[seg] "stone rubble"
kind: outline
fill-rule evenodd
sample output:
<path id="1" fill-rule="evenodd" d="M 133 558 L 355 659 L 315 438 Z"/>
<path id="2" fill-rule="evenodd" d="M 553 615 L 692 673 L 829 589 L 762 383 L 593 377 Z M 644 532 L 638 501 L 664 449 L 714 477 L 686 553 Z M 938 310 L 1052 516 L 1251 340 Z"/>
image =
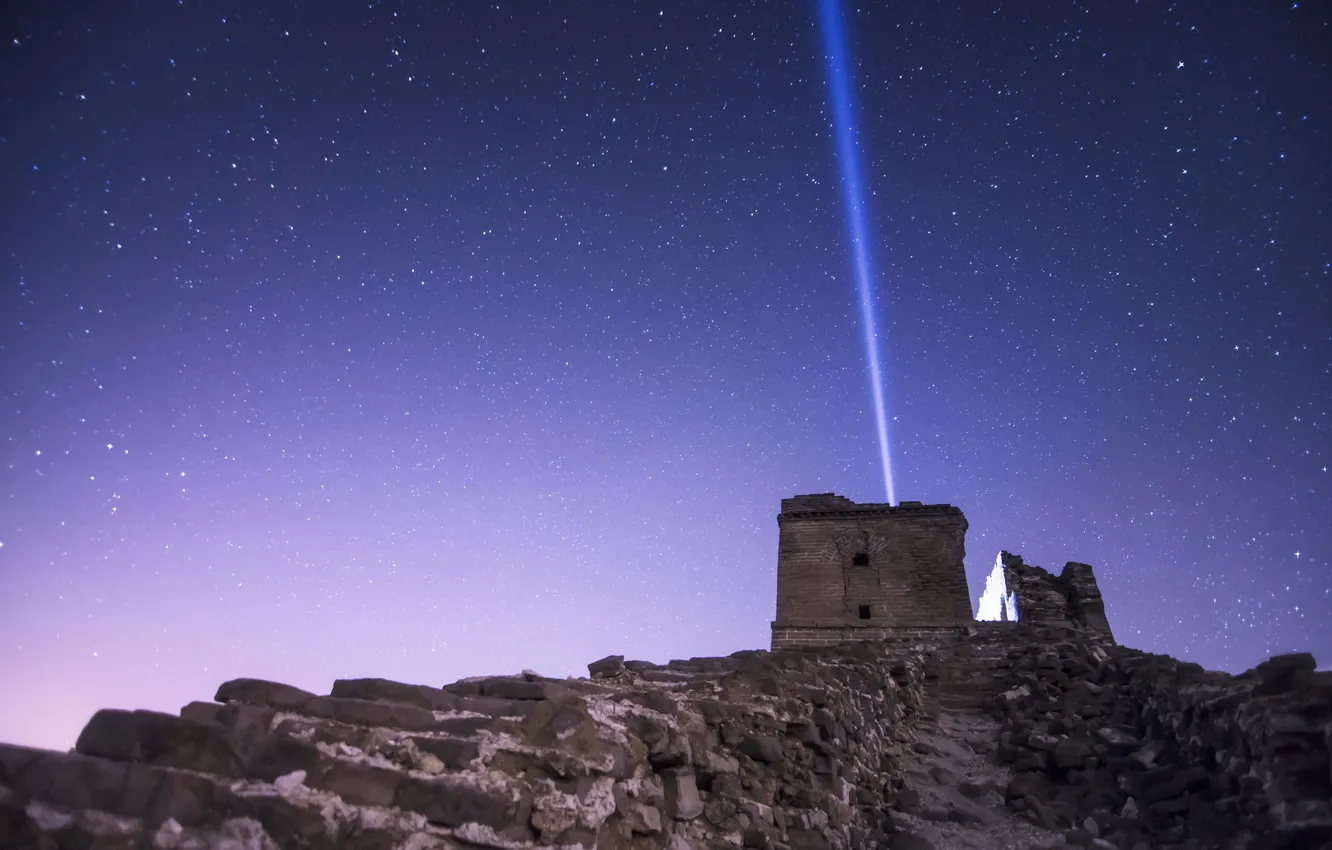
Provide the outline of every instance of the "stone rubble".
<path id="1" fill-rule="evenodd" d="M 1316 672 L 1308 655 L 1280 656 L 1237 678 L 1114 645 L 1104 633 L 1066 626 L 987 623 L 961 628 L 928 644 L 889 640 L 736 654 L 656 665 L 614 656 L 589 664 L 590 679 L 552 680 L 533 674 L 468 679 L 439 688 L 373 679 L 341 680 L 324 696 L 276 683 L 245 679 L 223 683 L 214 702 L 191 702 L 178 715 L 108 709 L 94 715 L 69 754 L 0 744 L 0 848 L 267 850 L 271 848 L 573 850 L 954 850 L 1066 848 L 1315 848 L 1332 846 L 1332 674 Z"/>
<path id="2" fill-rule="evenodd" d="M 1005 797 L 1011 809 L 1046 828 L 1066 830 L 1066 841 L 1076 846 L 1109 846 L 1146 850 L 1158 847 L 1332 848 L 1332 770 L 1328 762 L 1332 739 L 1332 673 L 1316 673 L 1314 658 L 1307 653 L 1279 656 L 1238 677 L 1203 670 L 1200 666 L 1119 646 L 1087 643 L 1077 631 L 1046 633 L 1039 647 L 1009 649 L 1003 725 L 996 755 L 1016 773 Z"/>

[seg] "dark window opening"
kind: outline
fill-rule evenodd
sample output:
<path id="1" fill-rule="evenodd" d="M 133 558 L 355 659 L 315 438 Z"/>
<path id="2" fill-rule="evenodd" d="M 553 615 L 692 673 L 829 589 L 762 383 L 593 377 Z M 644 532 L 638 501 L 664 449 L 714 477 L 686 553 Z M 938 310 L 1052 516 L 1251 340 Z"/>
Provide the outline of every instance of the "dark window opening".
<path id="1" fill-rule="evenodd" d="M 866 620 L 871 618 L 871 605 L 859 605 L 858 607 L 859 619 Z"/>
<path id="2" fill-rule="evenodd" d="M 864 552 L 861 552 L 854 555 L 852 561 L 852 566 L 869 566 L 869 558 L 868 554 Z"/>

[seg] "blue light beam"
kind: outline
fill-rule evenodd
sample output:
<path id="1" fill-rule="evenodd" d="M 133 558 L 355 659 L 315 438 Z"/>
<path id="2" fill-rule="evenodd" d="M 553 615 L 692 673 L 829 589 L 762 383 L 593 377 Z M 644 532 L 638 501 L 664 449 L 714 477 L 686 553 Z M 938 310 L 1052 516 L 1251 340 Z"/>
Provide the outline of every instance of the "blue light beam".
<path id="1" fill-rule="evenodd" d="M 896 504 L 888 434 L 887 418 L 874 307 L 865 219 L 863 194 L 854 123 L 854 113 L 847 61 L 845 38 L 838 0 L 819 0 L 823 40 L 828 68 L 830 99 L 838 157 L 841 168 L 846 211 L 853 249 L 882 466 L 888 504 Z"/>

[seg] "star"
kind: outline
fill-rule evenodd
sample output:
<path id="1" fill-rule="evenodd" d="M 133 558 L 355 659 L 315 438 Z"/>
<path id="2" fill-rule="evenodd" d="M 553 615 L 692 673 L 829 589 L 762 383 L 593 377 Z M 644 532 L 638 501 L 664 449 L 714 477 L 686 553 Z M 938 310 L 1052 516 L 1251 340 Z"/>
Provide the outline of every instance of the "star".
<path id="1" fill-rule="evenodd" d="M 79 734 L 71 717 L 123 702 L 169 712 L 218 686 L 207 671 L 290 673 L 299 687 L 322 689 L 349 669 L 432 682 L 532 667 L 557 675 L 586 671 L 589 650 L 658 660 L 768 647 L 779 500 L 830 491 L 865 504 L 896 496 L 962 508 L 973 598 L 1001 548 L 1053 569 L 1073 559 L 1095 566 L 1112 628 L 1140 648 L 1235 672 L 1251 668 L 1273 646 L 1332 657 L 1331 524 L 1326 522 L 1325 373 L 1332 345 L 1318 311 L 1329 274 L 1319 141 L 1332 135 L 1323 71 L 1269 38 L 1313 7 L 1215 1 L 1215 14 L 1251 24 L 1206 43 L 1200 13 L 1148 4 L 998 4 L 974 19 L 937 4 L 836 4 L 845 44 L 826 50 L 822 16 L 777 4 L 760 27 L 741 26 L 703 0 L 682 0 L 669 21 L 631 3 L 600 3 L 598 16 L 570 15 L 551 4 L 328 4 L 328 11 L 220 18 L 206 3 L 173 6 L 170 38 L 143 16 L 107 16 L 86 39 L 52 16 L 26 16 L 7 59 L 23 84 L 0 102 L 11 168 L 0 254 L 15 271 L 0 336 L 0 574 L 21 576 L 22 616 L 0 616 L 0 669 L 19 714 L 0 712 L 0 740 L 69 748 Z M 94 665 L 131 649 L 144 670 L 143 622 L 169 627 L 182 674 L 113 683 Z M 1196 55 L 1201 75 L 1158 75 L 1171 53 Z M 985 67 L 935 58 L 985 39 Z M 1030 33 L 1070 34 L 1086 50 L 1030 42 Z M 1287 584 L 1300 599 L 1300 618 L 1270 604 Z M 1217 626 L 1215 598 L 1240 595 L 1235 617 Z M 1284 556 L 1277 528 L 1298 528 L 1302 547 Z M 1280 68 L 1255 91 L 1246 67 Z M 232 67 L 237 43 L 256 74 Z M 835 51 L 845 75 L 824 74 Z"/>

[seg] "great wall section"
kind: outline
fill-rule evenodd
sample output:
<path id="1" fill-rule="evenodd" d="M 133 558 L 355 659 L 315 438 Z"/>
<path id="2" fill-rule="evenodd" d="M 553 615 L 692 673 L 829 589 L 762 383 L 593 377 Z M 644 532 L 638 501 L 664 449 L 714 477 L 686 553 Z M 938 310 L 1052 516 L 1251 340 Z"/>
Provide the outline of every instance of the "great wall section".
<path id="1" fill-rule="evenodd" d="M 1278 656 L 1237 677 L 1116 644 L 1090 566 L 1072 563 L 1056 576 L 1003 552 L 983 596 L 991 622 L 974 621 L 961 567 L 966 520 L 947 505 L 861 505 L 824 493 L 783 501 L 773 649 L 656 664 L 613 656 L 589 664 L 589 678 L 551 679 L 532 674 L 468 679 L 439 687 L 366 679 L 335 681 L 326 696 L 252 678 L 226 682 L 213 697 L 171 714 L 110 709 L 95 713 L 68 754 L 0 744 L 0 848 L 267 850 L 274 848 L 570 850 L 1035 850 L 1039 848 L 1313 850 L 1332 847 L 1332 673 L 1317 672 L 1310 654 Z"/>

